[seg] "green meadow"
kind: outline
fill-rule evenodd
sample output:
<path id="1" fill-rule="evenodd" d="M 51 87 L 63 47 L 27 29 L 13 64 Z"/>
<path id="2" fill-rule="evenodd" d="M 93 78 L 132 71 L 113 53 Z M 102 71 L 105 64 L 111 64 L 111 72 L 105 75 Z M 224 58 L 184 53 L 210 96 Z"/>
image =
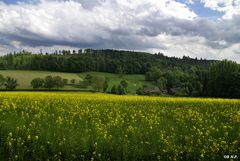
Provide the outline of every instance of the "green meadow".
<path id="1" fill-rule="evenodd" d="M 127 89 L 128 93 L 133 94 L 134 94 L 137 89 L 141 87 L 145 84 L 151 85 L 151 82 L 149 82 L 145 81 L 145 79 L 144 75 L 136 74 L 129 75 L 123 74 L 123 75 L 107 73 L 99 72 L 94 72 L 74 73 L 64 73 L 60 72 L 40 71 L 36 71 L 16 70 L 0 70 L 0 75 L 1 73 L 4 77 L 9 76 L 15 78 L 18 82 L 19 86 L 18 84 L 17 90 L 30 90 L 32 89 L 31 84 L 32 79 L 37 78 L 43 78 L 49 75 L 54 76 L 60 76 L 65 79 L 68 79 L 68 85 L 67 85 L 62 89 L 60 90 L 91 90 L 91 86 L 86 89 L 80 89 L 78 85 L 80 81 L 83 81 L 86 75 L 89 74 L 93 76 L 103 76 L 108 80 L 109 86 L 108 91 L 111 91 L 110 90 L 113 85 L 117 85 L 123 80 L 127 81 L 128 85 Z M 73 79 L 77 80 L 75 81 L 77 82 L 73 85 L 69 82 Z"/>

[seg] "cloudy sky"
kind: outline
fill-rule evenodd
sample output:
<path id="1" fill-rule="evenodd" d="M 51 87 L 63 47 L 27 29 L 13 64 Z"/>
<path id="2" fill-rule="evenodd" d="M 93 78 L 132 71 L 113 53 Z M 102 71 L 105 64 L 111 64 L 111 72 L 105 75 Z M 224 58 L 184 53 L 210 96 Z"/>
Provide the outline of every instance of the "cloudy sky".
<path id="1" fill-rule="evenodd" d="M 152 53 L 160 51 L 167 55 L 180 57 L 184 55 L 201 58 L 214 59 L 230 59 L 240 62 L 240 0 L 0 0 L 0 53 L 3 54 L 12 51 L 18 51 L 23 49 L 38 52 L 42 49 L 45 51 L 49 51 L 61 49 L 94 48 L 104 48 L 125 49 L 146 51 Z"/>

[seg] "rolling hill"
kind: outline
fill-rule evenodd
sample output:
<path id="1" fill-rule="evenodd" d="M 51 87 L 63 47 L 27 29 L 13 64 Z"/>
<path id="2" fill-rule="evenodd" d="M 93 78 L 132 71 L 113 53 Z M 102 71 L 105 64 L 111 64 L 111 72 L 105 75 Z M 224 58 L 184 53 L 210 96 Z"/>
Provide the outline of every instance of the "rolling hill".
<path id="1" fill-rule="evenodd" d="M 151 83 L 146 81 L 144 75 L 138 74 L 128 74 L 122 75 L 109 73 L 99 72 L 93 72 L 73 73 L 54 72 L 46 71 L 38 71 L 18 70 L 0 70 L 0 74 L 6 77 L 7 76 L 13 77 L 13 78 L 17 79 L 19 85 L 16 90 L 30 90 L 32 89 L 31 84 L 32 79 L 37 78 L 43 78 L 49 75 L 54 76 L 60 76 L 63 78 L 68 79 L 69 84 L 62 89 L 60 90 L 91 90 L 91 86 L 86 89 L 81 89 L 77 86 L 79 83 L 79 81 L 83 81 L 83 80 L 87 74 L 89 74 L 93 76 L 103 76 L 108 79 L 109 83 L 109 86 L 108 91 L 111 91 L 110 90 L 113 85 L 117 85 L 123 80 L 127 81 L 128 82 L 128 86 L 127 91 L 132 94 L 134 94 L 136 90 L 137 89 L 141 87 L 145 84 L 151 85 Z M 75 85 L 72 85 L 69 81 L 73 79 L 77 80 L 76 81 Z"/>

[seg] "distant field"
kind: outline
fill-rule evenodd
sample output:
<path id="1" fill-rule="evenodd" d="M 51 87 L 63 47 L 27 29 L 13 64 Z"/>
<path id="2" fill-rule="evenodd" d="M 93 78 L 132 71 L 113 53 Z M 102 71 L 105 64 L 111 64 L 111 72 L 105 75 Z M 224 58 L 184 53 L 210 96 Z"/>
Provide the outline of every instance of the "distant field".
<path id="1" fill-rule="evenodd" d="M 9 160 L 23 161 L 28 160 L 37 161 L 41 160 L 78 161 L 84 160 L 113 161 L 140 161 L 144 160 L 163 161 L 226 161 L 225 156 L 230 155 L 235 158 L 230 160 L 239 160 L 240 148 L 240 136 L 239 132 L 240 122 L 240 100 L 229 99 L 183 98 L 163 97 L 129 96 L 120 96 L 97 93 L 61 92 L 0 92 L 0 161 Z"/>
<path id="2" fill-rule="evenodd" d="M 61 77 L 69 80 L 70 81 L 72 79 L 76 79 L 76 82 L 79 82 L 81 79 L 77 74 L 71 73 L 52 72 L 44 71 L 33 71 L 15 70 L 0 70 L 0 74 L 1 74 L 4 76 L 9 76 L 14 78 L 18 80 L 19 87 L 18 85 L 17 89 L 32 89 L 32 87 L 30 85 L 32 79 L 37 78 L 43 78 L 49 75 L 56 76 L 61 76 Z M 72 86 L 65 86 L 64 90 L 72 90 L 77 89 Z"/>
<path id="3" fill-rule="evenodd" d="M 60 76 L 64 78 L 69 80 L 74 79 L 76 80 L 76 83 L 83 80 L 87 74 L 89 74 L 95 76 L 105 76 L 109 81 L 109 86 L 108 91 L 110 91 L 112 86 L 114 85 L 118 85 L 121 81 L 121 80 L 125 80 L 128 82 L 128 86 L 127 91 L 130 93 L 134 94 L 136 90 L 146 84 L 150 85 L 151 83 L 150 82 L 146 82 L 145 79 L 144 75 L 123 75 L 121 76 L 117 74 L 106 73 L 98 72 L 88 72 L 76 74 L 74 73 L 64 73 L 58 72 L 38 71 L 34 71 L 14 70 L 0 70 L 0 74 L 4 75 L 5 76 L 9 76 L 13 77 L 18 80 L 19 87 L 18 85 L 17 89 L 32 89 L 30 85 L 31 80 L 38 77 L 43 78 L 49 75 L 56 76 Z M 73 86 L 65 86 L 64 90 L 78 90 L 80 89 Z M 90 89 L 92 88 L 88 88 L 86 89 Z"/>
<path id="4" fill-rule="evenodd" d="M 87 74 L 89 74 L 95 76 L 103 76 L 107 78 L 108 78 L 109 82 L 109 86 L 108 91 L 110 91 L 112 86 L 114 85 L 118 85 L 122 80 L 124 80 L 128 82 L 128 86 L 127 91 L 130 93 L 135 93 L 136 90 L 141 87 L 145 84 L 151 85 L 150 84 L 152 83 L 145 81 L 145 76 L 143 75 L 137 74 L 127 75 L 123 75 L 121 76 L 118 74 L 105 73 L 99 72 L 84 72 L 86 73 L 82 73 L 78 74 L 83 80 Z"/>

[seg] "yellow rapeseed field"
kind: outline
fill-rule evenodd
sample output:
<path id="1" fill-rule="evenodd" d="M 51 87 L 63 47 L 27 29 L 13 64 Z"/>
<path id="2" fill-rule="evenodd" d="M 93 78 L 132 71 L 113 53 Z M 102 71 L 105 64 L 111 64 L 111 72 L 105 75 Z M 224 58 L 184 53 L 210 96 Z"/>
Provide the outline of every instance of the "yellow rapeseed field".
<path id="1" fill-rule="evenodd" d="M 0 95 L 0 160 L 32 161 L 36 160 L 40 161 L 55 160 L 67 160 L 71 161 L 76 160 L 137 160 L 180 160 L 185 161 L 204 160 L 208 161 L 233 160 L 240 160 L 240 100 L 196 98 L 149 97 L 129 96 L 117 96 L 104 94 L 82 93 L 65 93 L 41 92 L 37 93 L 29 92 L 2 92 Z"/>

